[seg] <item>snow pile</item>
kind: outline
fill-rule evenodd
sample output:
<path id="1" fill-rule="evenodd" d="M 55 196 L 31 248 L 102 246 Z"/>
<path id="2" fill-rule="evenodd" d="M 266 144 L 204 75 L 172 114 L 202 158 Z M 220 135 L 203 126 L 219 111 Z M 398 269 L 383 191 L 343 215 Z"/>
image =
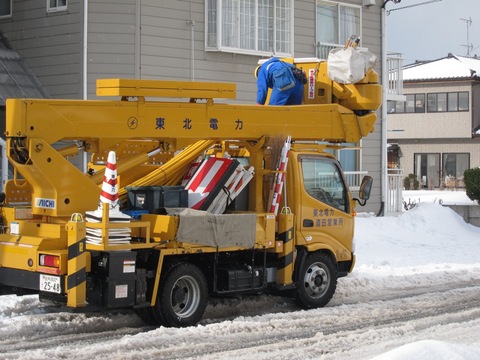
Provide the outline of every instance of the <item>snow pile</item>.
<path id="1" fill-rule="evenodd" d="M 465 360 L 469 359 L 471 360 L 480 358 L 480 349 L 457 345 L 444 342 L 429 340 L 425 340 L 409 344 L 408 344 L 385 353 L 372 359 L 373 360 L 403 360 L 407 359 L 412 360 L 416 359 L 427 360 L 437 360 L 446 359 L 450 360 L 455 359 L 460 360 L 464 359 Z"/>

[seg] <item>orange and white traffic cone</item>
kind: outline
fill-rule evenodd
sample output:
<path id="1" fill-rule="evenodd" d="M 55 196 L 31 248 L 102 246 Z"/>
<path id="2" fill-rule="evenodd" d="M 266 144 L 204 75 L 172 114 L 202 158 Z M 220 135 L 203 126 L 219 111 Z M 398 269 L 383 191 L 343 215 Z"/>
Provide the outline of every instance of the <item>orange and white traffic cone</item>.
<path id="1" fill-rule="evenodd" d="M 118 185 L 117 174 L 116 155 L 114 151 L 109 151 L 103 182 L 102 185 L 102 189 L 100 197 L 100 203 L 106 203 L 110 204 L 110 208 L 115 208 L 118 204 Z"/>
<path id="2" fill-rule="evenodd" d="M 110 222 L 130 222 L 131 218 L 129 215 L 123 213 L 119 210 L 118 191 L 117 169 L 116 160 L 116 155 L 114 151 L 109 151 L 102 187 L 98 209 L 91 211 L 87 211 L 85 217 L 87 222 L 102 222 L 103 216 L 103 204 L 105 203 L 109 205 L 108 217 Z M 131 228 L 119 228 L 117 229 L 109 229 L 109 241 L 113 243 L 115 241 L 120 242 L 130 241 Z M 91 242 L 98 243 L 102 235 L 98 230 L 102 229 L 87 229 L 87 242 Z"/>

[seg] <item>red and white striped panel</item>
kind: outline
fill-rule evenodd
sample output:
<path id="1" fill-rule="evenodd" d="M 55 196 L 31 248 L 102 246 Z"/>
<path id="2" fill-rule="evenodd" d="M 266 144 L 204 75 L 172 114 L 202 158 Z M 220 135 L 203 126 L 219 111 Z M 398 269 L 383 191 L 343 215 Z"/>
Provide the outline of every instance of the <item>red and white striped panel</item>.
<path id="1" fill-rule="evenodd" d="M 209 199 L 209 197 L 216 197 L 216 196 L 237 166 L 238 162 L 231 159 L 210 157 L 202 162 L 197 170 L 185 187 L 189 191 L 188 200 L 188 206 L 194 209 L 201 210 L 208 207 L 213 199 Z"/>

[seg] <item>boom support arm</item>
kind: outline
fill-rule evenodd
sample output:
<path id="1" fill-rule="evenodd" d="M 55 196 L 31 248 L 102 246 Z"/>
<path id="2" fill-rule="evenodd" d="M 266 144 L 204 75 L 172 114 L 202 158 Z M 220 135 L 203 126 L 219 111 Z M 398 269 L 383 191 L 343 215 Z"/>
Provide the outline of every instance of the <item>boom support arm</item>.
<path id="1" fill-rule="evenodd" d="M 33 138 L 39 138 L 50 144 L 63 140 L 84 140 L 88 150 L 98 150 L 128 139 L 160 139 L 174 143 L 179 142 L 181 147 L 188 143 L 203 139 L 234 139 L 255 141 L 263 136 L 273 136 L 277 134 L 290 134 L 295 140 L 315 140 L 333 142 L 356 142 L 373 130 L 376 116 L 373 112 L 359 117 L 352 111 L 338 104 L 305 105 L 299 106 L 278 106 L 260 107 L 253 105 L 216 104 L 211 101 L 201 103 L 144 102 L 141 98 L 136 101 L 47 100 L 7 99 L 7 138 L 20 138 L 27 142 Z"/>

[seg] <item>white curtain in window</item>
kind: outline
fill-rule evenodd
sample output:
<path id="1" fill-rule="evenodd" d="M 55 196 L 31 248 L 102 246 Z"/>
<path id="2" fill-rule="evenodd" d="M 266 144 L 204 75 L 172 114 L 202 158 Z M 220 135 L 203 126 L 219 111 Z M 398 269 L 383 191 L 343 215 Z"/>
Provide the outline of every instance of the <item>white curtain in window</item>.
<path id="1" fill-rule="evenodd" d="M 240 0 L 240 25 L 239 27 L 240 31 L 240 48 L 245 49 L 255 49 L 255 0 Z"/>
<path id="2" fill-rule="evenodd" d="M 258 50 L 263 51 L 273 51 L 273 0 L 258 0 Z"/>
<path id="3" fill-rule="evenodd" d="M 223 0 L 222 5 L 222 46 L 233 47 L 239 47 L 237 42 L 238 38 L 238 24 L 239 0 Z"/>
<path id="4" fill-rule="evenodd" d="M 337 23 L 337 5 L 322 5 L 317 5 L 317 17 L 316 21 L 317 35 L 317 41 L 323 43 L 329 43 L 336 44 L 338 40 L 337 31 L 338 26 Z"/>
<path id="5" fill-rule="evenodd" d="M 340 151 L 338 157 L 342 167 L 344 171 L 357 171 L 359 168 L 358 160 L 359 158 L 359 154 L 360 150 L 358 148 L 352 149 L 354 148 L 350 148 L 346 147 L 348 148 L 338 150 Z M 349 142 L 348 146 L 353 146 L 354 144 Z"/>
<path id="6" fill-rule="evenodd" d="M 291 26 L 290 19 L 290 0 L 276 0 L 276 27 L 275 31 L 276 39 L 276 51 L 279 52 L 290 53 L 290 30 Z"/>
<path id="7" fill-rule="evenodd" d="M 210 47 L 218 47 L 217 40 L 217 0 L 208 0 L 208 8 L 207 19 L 208 25 L 207 23 L 208 28 L 207 33 L 207 46 Z"/>
<path id="8" fill-rule="evenodd" d="M 340 6 L 339 12 L 340 20 L 339 35 L 338 44 L 342 44 L 346 43 L 348 38 L 352 35 L 359 36 L 361 34 L 358 33 L 356 17 L 356 9 L 351 7 Z"/>
<path id="9" fill-rule="evenodd" d="M 293 0 L 207 0 L 206 5 L 207 16 L 206 18 L 207 24 L 206 47 L 211 49 L 220 48 L 224 51 L 234 51 L 238 49 L 250 53 L 263 52 L 285 54 L 292 54 L 292 34 L 291 30 L 292 26 Z"/>

